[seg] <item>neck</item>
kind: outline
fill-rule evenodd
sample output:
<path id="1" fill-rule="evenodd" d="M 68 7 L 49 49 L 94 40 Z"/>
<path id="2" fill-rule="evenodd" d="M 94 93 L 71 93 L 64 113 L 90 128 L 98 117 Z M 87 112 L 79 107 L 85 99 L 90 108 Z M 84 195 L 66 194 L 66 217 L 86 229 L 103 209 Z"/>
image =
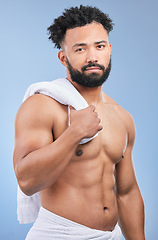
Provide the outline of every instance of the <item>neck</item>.
<path id="1" fill-rule="evenodd" d="M 78 84 L 78 83 L 72 81 L 71 79 L 67 78 L 73 85 L 83 97 L 87 102 L 89 105 L 94 104 L 92 105 L 96 105 L 100 102 L 104 102 L 104 98 L 102 88 L 102 86 L 96 87 L 92 88 L 83 86 Z"/>

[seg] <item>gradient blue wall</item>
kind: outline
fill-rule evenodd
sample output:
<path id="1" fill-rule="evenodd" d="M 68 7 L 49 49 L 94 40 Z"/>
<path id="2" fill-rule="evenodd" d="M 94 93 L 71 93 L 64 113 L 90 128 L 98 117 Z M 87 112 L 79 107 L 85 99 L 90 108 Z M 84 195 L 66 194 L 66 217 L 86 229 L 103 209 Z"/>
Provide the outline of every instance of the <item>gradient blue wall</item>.
<path id="1" fill-rule="evenodd" d="M 58 51 L 53 48 L 53 44 L 48 39 L 46 28 L 53 22 L 53 19 L 61 14 L 64 8 L 81 4 L 85 4 L 99 7 L 100 9 L 109 14 L 115 23 L 115 27 L 113 31 L 110 35 L 110 40 L 113 48 L 112 57 L 112 71 L 108 81 L 104 86 L 104 91 L 113 98 L 134 116 L 137 132 L 137 136 L 134 151 L 134 161 L 137 178 L 144 199 L 146 210 L 146 235 L 148 240 L 157 240 L 157 234 L 158 217 L 157 204 L 158 192 L 157 188 L 158 176 L 157 178 L 158 161 L 157 142 L 158 134 L 157 122 L 158 118 L 157 107 L 158 99 L 157 94 L 158 86 L 157 82 L 158 64 L 158 27 L 157 29 L 158 18 L 157 14 L 158 4 L 156 0 L 138 0 L 129 1 L 123 0 L 117 1 L 97 0 L 75 0 L 60 0 L 56 1 L 50 0 L 0 0 L 0 79 L 1 83 L 0 92 L 0 104 L 1 108 L 0 127 L 0 175 L 1 183 L 0 212 L 0 239 L 11 240 L 20 240 L 24 239 L 31 225 L 19 225 L 16 218 L 16 189 L 17 185 L 12 166 L 12 154 L 14 138 L 14 119 L 27 87 L 32 83 L 40 81 L 50 81 L 56 78 L 66 76 L 66 72 L 63 66 L 59 62 L 57 56 Z"/>

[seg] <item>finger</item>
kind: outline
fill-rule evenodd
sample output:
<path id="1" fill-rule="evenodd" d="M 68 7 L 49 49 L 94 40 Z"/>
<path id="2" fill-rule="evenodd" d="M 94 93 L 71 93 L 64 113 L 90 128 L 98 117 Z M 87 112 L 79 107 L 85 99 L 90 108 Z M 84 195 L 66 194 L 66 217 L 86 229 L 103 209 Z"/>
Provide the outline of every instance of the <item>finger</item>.
<path id="1" fill-rule="evenodd" d="M 102 119 L 98 118 L 99 123 L 102 121 L 100 120 Z"/>
<path id="2" fill-rule="evenodd" d="M 99 125 L 98 131 L 100 131 L 104 128 L 103 127 L 102 125 Z"/>
<path id="3" fill-rule="evenodd" d="M 95 112 L 97 118 L 98 118 L 98 114 L 99 113 Z"/>
<path id="4" fill-rule="evenodd" d="M 89 108 L 94 112 L 96 108 L 94 105 L 90 105 Z"/>

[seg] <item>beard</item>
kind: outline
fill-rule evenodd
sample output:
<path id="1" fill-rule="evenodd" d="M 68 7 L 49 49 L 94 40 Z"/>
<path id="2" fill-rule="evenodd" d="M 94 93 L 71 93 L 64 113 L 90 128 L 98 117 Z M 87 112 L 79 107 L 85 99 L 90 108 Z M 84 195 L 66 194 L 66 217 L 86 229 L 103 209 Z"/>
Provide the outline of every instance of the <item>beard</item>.
<path id="1" fill-rule="evenodd" d="M 105 69 L 106 68 L 102 65 L 95 63 L 89 63 L 88 65 L 84 66 L 81 68 L 81 72 L 73 68 L 67 58 L 67 61 L 68 68 L 71 78 L 71 80 L 82 86 L 87 87 L 93 88 L 94 87 L 98 87 L 102 85 L 107 79 L 110 73 L 111 69 L 111 57 L 107 68 Z M 104 72 L 101 75 L 97 73 L 95 73 L 85 74 L 86 68 L 88 68 L 89 67 L 98 67 Z"/>

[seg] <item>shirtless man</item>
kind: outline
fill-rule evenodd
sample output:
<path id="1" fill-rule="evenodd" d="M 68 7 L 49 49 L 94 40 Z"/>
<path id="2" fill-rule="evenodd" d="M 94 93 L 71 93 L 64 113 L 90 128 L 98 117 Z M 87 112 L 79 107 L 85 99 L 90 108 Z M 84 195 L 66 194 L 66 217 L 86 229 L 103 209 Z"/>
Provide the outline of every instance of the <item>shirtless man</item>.
<path id="1" fill-rule="evenodd" d="M 15 146 L 13 159 L 15 171 L 20 188 L 28 196 L 40 191 L 42 208 L 48 213 L 49 217 L 60 216 L 63 221 L 68 219 L 69 224 L 78 223 L 79 227 L 83 226 L 83 231 L 97 229 L 97 233 L 108 233 L 113 231 L 118 221 L 126 240 L 144 240 L 144 205 L 136 179 L 132 159 L 132 153 L 135 137 L 135 127 L 131 115 L 102 91 L 102 85 L 108 77 L 111 67 L 111 47 L 108 36 L 113 27 L 112 21 L 108 16 L 96 8 L 80 6 L 79 8 L 72 8 L 65 11 L 64 15 L 60 16 L 49 28 L 50 38 L 60 50 L 58 56 L 61 62 L 67 68 L 67 81 L 70 81 L 89 104 L 87 108 L 77 111 L 70 107 L 70 124 L 68 128 L 68 107 L 59 103 L 50 97 L 41 94 L 37 94 L 30 97 L 22 104 L 17 114 L 15 124 Z M 59 237 L 52 232 L 57 224 L 52 222 L 51 230 L 46 229 L 45 221 L 38 227 L 41 222 L 37 221 L 27 236 L 27 240 L 68 239 L 113 239 L 107 238 L 87 237 L 86 232 L 83 238 L 76 229 L 76 236 L 67 236 L 67 232 Z M 86 144 L 80 145 L 82 138 L 94 136 L 98 131 L 98 136 Z M 60 235 L 60 225 L 57 231 Z"/>

